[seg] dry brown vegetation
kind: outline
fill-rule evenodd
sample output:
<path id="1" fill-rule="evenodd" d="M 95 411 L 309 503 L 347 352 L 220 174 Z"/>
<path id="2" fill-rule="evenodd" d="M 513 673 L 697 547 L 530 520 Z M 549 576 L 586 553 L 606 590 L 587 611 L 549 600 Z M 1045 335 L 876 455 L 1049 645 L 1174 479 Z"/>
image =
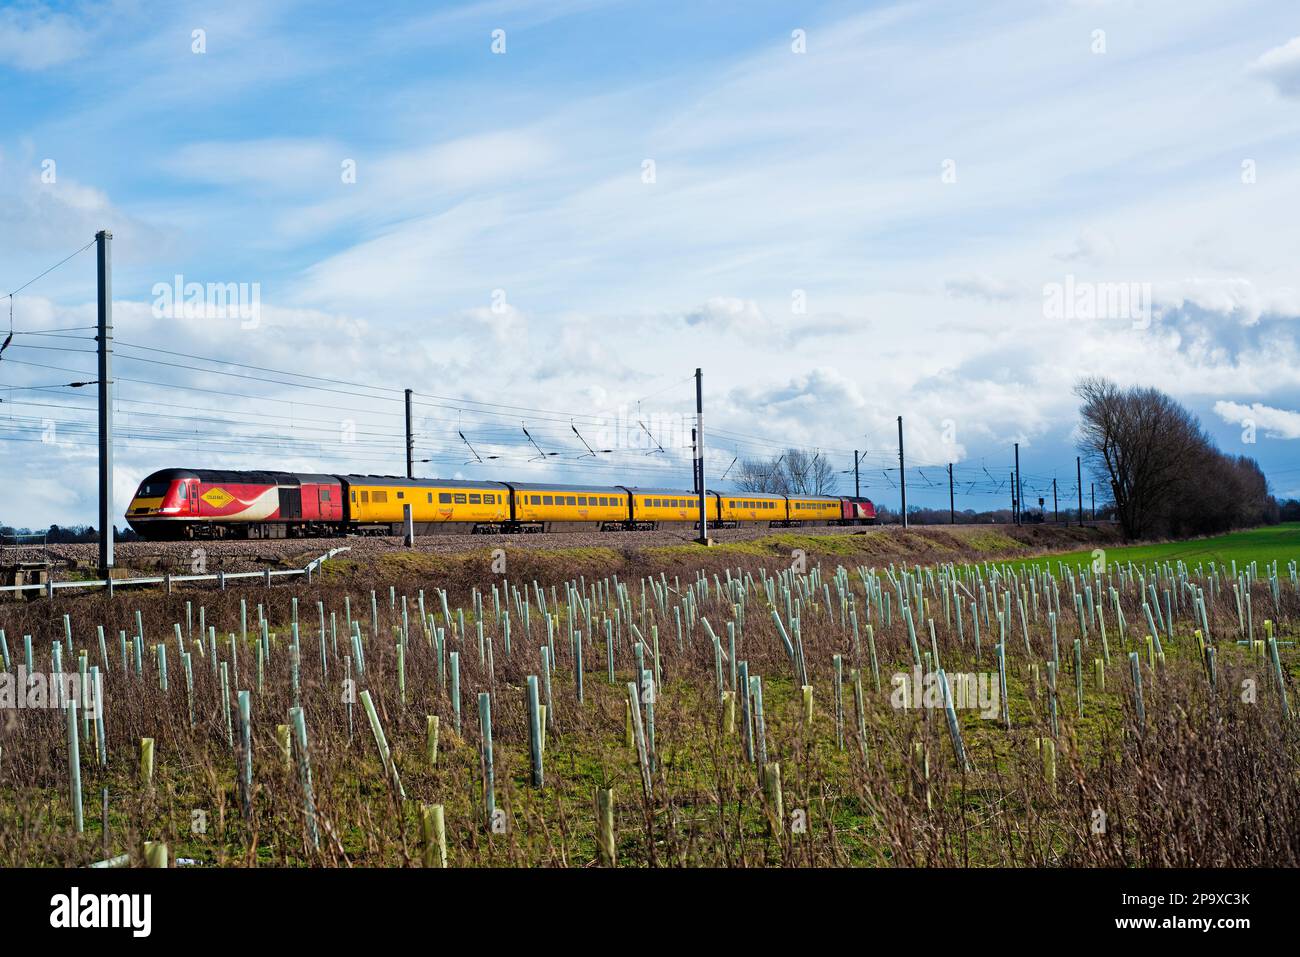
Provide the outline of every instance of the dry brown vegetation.
<path id="1" fill-rule="evenodd" d="M 626 866 L 922 865 L 1239 866 L 1300 864 L 1300 730 L 1283 712 L 1282 689 L 1296 708 L 1294 624 L 1300 603 L 1291 569 L 1251 569 L 1252 623 L 1239 622 L 1231 570 L 1206 566 L 1143 568 L 1019 570 L 1007 566 L 899 565 L 857 556 L 793 567 L 776 552 L 715 552 L 691 565 L 677 553 L 560 553 L 511 549 L 499 618 L 482 567 L 435 555 L 340 566 L 312 585 L 63 598 L 0 608 L 14 670 L 23 656 L 22 634 L 32 634 L 37 664 L 47 661 L 69 613 L 75 649 L 101 665 L 95 625 L 106 628 L 106 764 L 96 760 L 94 739 L 80 738 L 85 834 L 71 826 L 66 717 L 58 711 L 7 709 L 0 718 L 0 865 L 76 865 L 124 854 L 138 863 L 142 841 L 164 841 L 175 858 L 222 865 L 396 866 L 427 861 L 421 808 L 442 806 L 450 866 L 587 866 L 598 862 L 596 794 L 612 788 L 617 863 Z M 997 674 L 995 596 L 1011 603 L 1005 647 L 1010 726 L 970 710 L 954 711 L 968 765 L 963 768 L 943 709 L 898 709 L 891 700 L 891 676 L 938 657 L 949 673 Z M 717 655 L 704 620 L 721 639 L 723 687 L 734 692 L 727 624 L 736 624 L 735 658 L 761 679 L 765 760 L 780 767 L 780 814 L 754 729 L 754 760 L 747 753 L 741 696 L 736 695 L 734 728 L 719 697 Z M 550 646 L 533 579 L 542 585 L 552 622 L 555 663 L 541 788 L 532 785 L 526 679 L 544 675 L 540 648 Z M 654 769 L 647 789 L 624 723 L 639 634 L 647 669 L 655 668 Z M 397 798 L 360 702 L 348 706 L 346 596 L 364 642 L 365 678 L 407 799 Z M 275 733 L 293 707 L 291 623 L 296 596 L 307 751 L 283 756 Z M 251 691 L 253 792 L 248 816 L 241 809 L 237 690 Z M 1172 633 L 1161 631 L 1161 653 L 1145 640 L 1142 587 L 1153 582 L 1174 601 Z M 498 833 L 488 824 L 477 700 L 490 694 Z M 806 664 L 814 717 L 807 723 L 797 670 L 772 616 L 773 605 Z M 137 607 L 144 622 L 143 673 L 122 666 L 118 632 L 134 637 Z M 1198 636 L 1192 595 L 1202 588 L 1215 656 L 1213 680 Z M 1054 660 L 1046 601 L 1060 594 L 1054 730 L 1047 663 Z M 1070 596 L 1090 585 L 1108 621 L 1104 647 L 1094 614 L 1075 615 Z M 197 646 L 200 605 L 229 676 L 226 702 L 210 645 Z M 273 634 L 259 692 L 256 661 L 259 604 Z M 1244 633 L 1265 639 L 1265 617 L 1276 623 L 1281 686 L 1267 645 L 1237 645 Z M 194 726 L 174 632 L 178 622 L 193 667 Z M 151 786 L 140 779 L 140 738 L 154 738 L 157 764 Z M 453 650 L 459 657 L 461 728 L 456 733 L 449 662 Z M 307 816 L 298 760 L 309 760 L 315 814 Z M 487 647 L 480 661 L 472 590 L 479 587 Z M 1139 718 L 1128 652 L 1138 652 L 1144 717 Z M 441 719 L 436 765 L 426 749 L 428 715 Z M 925 536 L 927 547 L 978 550 L 978 543 Z M 154 645 L 167 646 L 169 683 L 162 692 Z M 899 611 L 902 595 L 917 618 L 916 649 Z M 1106 591 L 1113 585 L 1128 624 L 1122 638 Z M 1074 639 L 1080 639 L 1083 709 L 1077 708 Z M 606 618 L 613 636 L 616 681 L 607 680 Z M 403 701 L 397 659 L 406 602 Z M 526 628 L 513 589 L 526 586 L 530 621 Z M 959 635 L 950 598 L 962 593 L 964 627 Z M 578 701 L 574 669 L 581 644 L 584 700 Z M 975 598 L 982 635 L 976 651 L 970 598 Z M 241 638 L 240 599 L 247 600 L 248 639 Z M 101 825 L 101 790 L 108 792 L 107 834 Z M 372 627 L 370 587 L 377 591 L 378 629 Z M 447 588 L 451 621 L 444 616 L 437 588 Z M 588 620 L 568 586 L 592 603 Z M 322 667 L 319 614 L 326 620 Z"/>

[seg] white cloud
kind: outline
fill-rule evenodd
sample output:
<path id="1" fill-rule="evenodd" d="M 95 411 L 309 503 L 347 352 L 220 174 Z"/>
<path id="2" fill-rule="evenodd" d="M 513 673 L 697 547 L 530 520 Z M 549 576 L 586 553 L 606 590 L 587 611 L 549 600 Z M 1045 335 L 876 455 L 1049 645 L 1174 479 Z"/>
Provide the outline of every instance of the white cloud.
<path id="1" fill-rule="evenodd" d="M 1296 37 L 1284 44 L 1269 50 L 1250 64 L 1248 71 L 1272 84 L 1283 97 L 1300 97 L 1300 37 Z"/>
<path id="2" fill-rule="evenodd" d="M 8 64 L 21 70 L 34 71 L 42 70 L 68 62 L 83 52 L 89 39 L 90 33 L 71 17 L 54 11 L 41 3 L 23 8 L 12 7 L 0 10 L 0 65 Z"/>
<path id="3" fill-rule="evenodd" d="M 1068 251 L 1057 254 L 1056 258 L 1065 262 L 1080 262 L 1095 266 L 1101 265 L 1116 256 L 1116 245 L 1111 237 L 1094 228 L 1085 228 L 1081 234 L 1075 238 L 1073 245 Z"/>
<path id="4" fill-rule="evenodd" d="M 709 299 L 700 307 L 685 314 L 684 321 L 687 326 L 715 332 L 727 332 L 736 334 L 755 333 L 766 329 L 770 324 L 755 301 L 731 297 L 716 296 Z"/>
<path id="5" fill-rule="evenodd" d="M 1292 287 L 1272 287 L 1261 289 L 1253 280 L 1243 277 L 1226 278 L 1195 278 L 1157 284 L 1152 294 L 1156 307 L 1164 311 L 1183 309 L 1189 305 L 1236 320 L 1244 325 L 1255 325 L 1265 314 L 1289 318 L 1300 318 L 1300 290 Z"/>
<path id="6" fill-rule="evenodd" d="M 944 287 L 947 294 L 952 297 L 976 299 L 991 303 L 1006 302 L 1022 297 L 1023 291 L 1016 283 L 998 279 L 982 274 L 976 274 L 952 278 L 946 282 Z"/>
<path id="7" fill-rule="evenodd" d="M 1247 405 L 1229 401 L 1221 400 L 1214 404 L 1214 410 L 1225 422 L 1244 425 L 1248 423 L 1253 424 L 1262 431 L 1266 437 L 1286 439 L 1300 439 L 1300 412 L 1274 408 L 1258 402 Z"/>

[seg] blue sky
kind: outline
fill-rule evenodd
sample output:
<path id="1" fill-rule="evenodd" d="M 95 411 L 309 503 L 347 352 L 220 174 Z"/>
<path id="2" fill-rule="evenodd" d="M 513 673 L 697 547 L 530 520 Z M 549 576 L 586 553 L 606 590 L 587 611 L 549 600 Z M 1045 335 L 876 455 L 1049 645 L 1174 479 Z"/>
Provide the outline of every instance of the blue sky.
<path id="1" fill-rule="evenodd" d="M 864 448 L 866 493 L 892 505 L 895 416 L 904 414 L 911 463 L 955 463 L 968 482 L 1007 474 L 1015 441 L 1032 488 L 1073 485 L 1074 380 L 1095 372 L 1164 389 L 1194 409 L 1224 450 L 1257 456 L 1280 495 L 1300 495 L 1300 233 L 1300 22 L 1291 3 L 1139 0 L 781 4 L 492 1 L 460 4 L 9 4 L 0 6 L 0 293 L 16 287 L 109 227 L 114 233 L 114 289 L 118 363 L 118 511 L 145 473 L 170 465 L 397 472 L 402 464 L 400 387 L 417 389 L 417 451 L 426 474 L 686 484 L 693 368 L 705 368 L 710 472 L 788 444 L 824 450 L 841 470 Z M 91 395 L 44 387 L 84 378 L 92 364 L 82 341 L 19 335 L 0 363 L 0 522 L 33 525 L 92 521 L 95 483 Z M 94 259 L 85 252 L 14 298 L 19 332 L 63 330 L 93 321 Z M 184 282 L 257 285 L 257 322 L 219 311 L 187 319 L 159 307 L 158 286 Z M 1140 315 L 1049 315 L 1047 289 L 1061 284 L 1135 290 Z M 277 385 L 268 373 L 184 358 L 196 356 L 329 378 Z M 936 473 L 926 472 L 908 501 L 947 504 Z M 960 505 L 999 505 L 976 486 Z M 553 455 L 536 462 L 523 426 Z M 646 454 L 643 421 L 666 449 Z M 604 454 L 585 458 L 573 427 Z"/>

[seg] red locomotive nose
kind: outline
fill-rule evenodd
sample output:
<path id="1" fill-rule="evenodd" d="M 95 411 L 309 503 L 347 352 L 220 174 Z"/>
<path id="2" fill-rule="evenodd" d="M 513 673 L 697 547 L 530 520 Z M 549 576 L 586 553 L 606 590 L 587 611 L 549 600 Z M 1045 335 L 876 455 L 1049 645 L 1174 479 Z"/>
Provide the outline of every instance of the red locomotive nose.
<path id="1" fill-rule="evenodd" d="M 185 514 L 189 512 L 186 481 L 178 480 L 171 483 L 161 505 L 161 512 L 165 514 Z"/>

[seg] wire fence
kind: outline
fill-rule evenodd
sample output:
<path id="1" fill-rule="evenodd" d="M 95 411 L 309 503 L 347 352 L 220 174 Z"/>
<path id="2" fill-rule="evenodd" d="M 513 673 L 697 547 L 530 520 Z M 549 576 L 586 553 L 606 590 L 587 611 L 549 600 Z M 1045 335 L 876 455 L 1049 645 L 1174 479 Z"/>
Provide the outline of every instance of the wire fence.
<path id="1" fill-rule="evenodd" d="M 42 592 L 47 598 L 53 598 L 55 590 L 103 589 L 111 596 L 117 588 L 137 586 L 163 585 L 169 595 L 174 584 L 215 582 L 222 591 L 229 583 L 259 579 L 269 588 L 273 579 L 304 576 L 309 585 L 314 574 L 321 569 L 325 562 L 348 550 L 351 546 L 343 546 L 331 550 L 298 569 L 265 569 L 261 571 L 203 574 L 173 575 L 169 573 L 144 577 L 56 581 L 51 576 L 41 583 L 5 586 L 0 586 L 0 594 L 20 594 L 26 592 Z"/>

